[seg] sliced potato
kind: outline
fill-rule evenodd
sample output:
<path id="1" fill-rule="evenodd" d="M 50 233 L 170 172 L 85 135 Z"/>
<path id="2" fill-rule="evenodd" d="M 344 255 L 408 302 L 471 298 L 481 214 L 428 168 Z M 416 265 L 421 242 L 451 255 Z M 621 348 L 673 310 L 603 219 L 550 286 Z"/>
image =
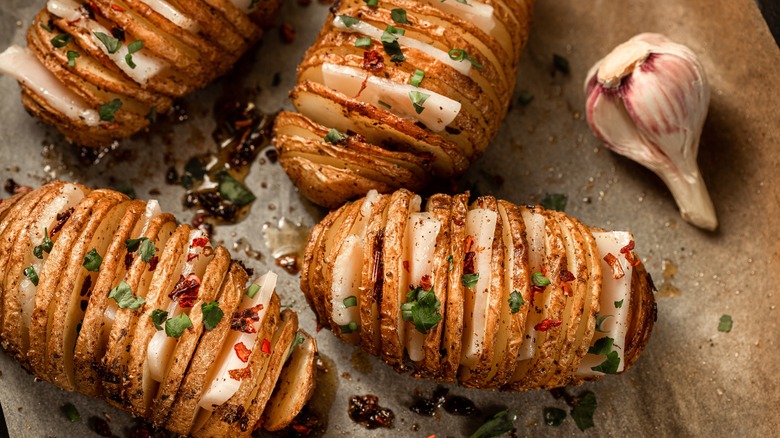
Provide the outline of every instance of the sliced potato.
<path id="1" fill-rule="evenodd" d="M 271 397 L 264 412 L 262 423 L 264 428 L 269 431 L 277 431 L 290 424 L 314 393 L 316 368 L 314 362 L 317 351 L 316 341 L 304 332 L 298 331 L 295 335 L 303 338 L 302 342 L 293 347 L 285 364 L 280 377 L 280 383 Z"/>
<path id="2" fill-rule="evenodd" d="M 363 219 L 368 221 L 366 228 L 365 248 L 363 260 L 362 283 L 359 303 L 361 344 L 366 351 L 378 356 L 380 351 L 381 337 L 380 316 L 382 292 L 384 283 L 384 263 L 383 263 L 385 227 L 387 219 L 389 196 L 383 194 L 375 205 L 369 217 Z"/>

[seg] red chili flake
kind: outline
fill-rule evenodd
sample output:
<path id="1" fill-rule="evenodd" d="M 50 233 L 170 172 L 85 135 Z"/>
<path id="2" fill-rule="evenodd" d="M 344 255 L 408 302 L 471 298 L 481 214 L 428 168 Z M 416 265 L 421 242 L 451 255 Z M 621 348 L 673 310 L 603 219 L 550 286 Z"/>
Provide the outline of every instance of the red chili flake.
<path id="1" fill-rule="evenodd" d="M 280 36 L 283 42 L 287 43 L 291 43 L 295 40 L 296 32 L 294 28 L 291 24 L 287 23 L 283 23 L 280 28 Z"/>
<path id="2" fill-rule="evenodd" d="M 114 10 L 120 12 L 125 12 L 125 9 L 118 5 L 114 4 L 112 4 L 111 7 Z"/>
<path id="3" fill-rule="evenodd" d="M 402 263 L 403 267 L 406 272 L 410 272 L 410 263 L 408 260 L 404 260 Z"/>
<path id="4" fill-rule="evenodd" d="M 367 82 L 371 74 L 367 73 L 365 79 L 362 81 L 361 86 L 361 87 L 355 97 L 357 99 L 366 88 L 367 86 Z M 345 141 L 343 139 L 339 141 L 339 143 Z"/>
<path id="5" fill-rule="evenodd" d="M 269 340 L 267 339 L 263 339 L 261 350 L 262 352 L 267 354 L 271 354 L 271 344 Z"/>
<path id="6" fill-rule="evenodd" d="M 635 246 L 635 243 L 632 239 L 627 245 L 620 249 L 620 253 L 624 255 L 626 259 L 630 266 L 638 266 L 641 262 L 639 258 L 632 252 Z"/>
<path id="7" fill-rule="evenodd" d="M 199 237 L 192 240 L 191 247 L 194 248 L 203 248 L 207 245 L 209 244 L 209 238 L 207 237 Z"/>
<path id="8" fill-rule="evenodd" d="M 190 262 L 200 256 L 198 255 L 200 254 L 193 253 L 189 253 L 187 257 L 187 262 Z"/>
<path id="9" fill-rule="evenodd" d="M 155 254 L 149 262 L 149 271 L 151 272 L 155 271 L 156 268 L 159 262 L 159 257 L 156 255 Z"/>
<path id="10" fill-rule="evenodd" d="M 251 354 L 251 350 L 247 348 L 243 342 L 240 342 L 234 345 L 234 349 L 238 357 L 241 361 L 245 363 L 248 361 Z"/>
<path id="11" fill-rule="evenodd" d="M 53 238 L 55 234 L 59 232 L 71 216 L 74 210 L 75 209 L 71 208 L 63 212 L 58 213 L 56 217 L 57 222 L 54 227 L 53 226 L 48 235 Z"/>
<path id="12" fill-rule="evenodd" d="M 625 254 L 630 252 L 634 250 L 635 246 L 635 243 L 632 239 L 628 244 L 621 248 L 620 251 L 621 254 Z"/>
<path id="13" fill-rule="evenodd" d="M 129 270 L 134 260 L 134 256 L 133 253 L 127 252 L 125 256 L 124 264 L 126 270 Z"/>
<path id="14" fill-rule="evenodd" d="M 376 50 L 364 51 L 362 66 L 363 69 L 370 72 L 377 72 L 383 70 L 385 66 L 384 63 L 384 59 L 380 53 Z"/>
<path id="15" fill-rule="evenodd" d="M 570 282 L 575 280 L 576 278 L 573 273 L 567 270 L 562 270 L 560 273 L 559 278 L 561 282 Z"/>
<path id="16" fill-rule="evenodd" d="M 258 312 L 263 309 L 263 304 L 259 304 L 254 307 L 235 312 L 234 311 L 231 317 L 231 329 L 251 334 L 257 332 L 252 323 L 259 321 L 259 316 Z"/>
<path id="17" fill-rule="evenodd" d="M 229 370 L 228 373 L 230 378 L 239 381 L 251 377 L 251 370 L 248 366 L 244 368 Z"/>
<path id="18" fill-rule="evenodd" d="M 619 261 L 612 253 L 608 253 L 604 258 L 604 259 L 611 268 L 612 270 L 612 275 L 613 279 L 617 280 L 622 278 L 626 275 Z"/>
<path id="19" fill-rule="evenodd" d="M 538 294 L 544 293 L 545 287 L 539 286 L 532 284 L 531 287 L 531 294 L 530 301 L 531 305 L 533 305 L 535 296 Z"/>
<path id="20" fill-rule="evenodd" d="M 470 251 L 466 253 L 464 260 L 464 264 L 463 273 L 466 274 L 473 274 L 476 272 L 475 265 L 474 261 L 476 253 L 475 251 Z"/>
<path id="21" fill-rule="evenodd" d="M 468 252 L 472 251 L 472 247 L 474 246 L 474 240 L 472 236 L 471 235 L 467 235 L 465 241 L 465 251 Z"/>
<path id="22" fill-rule="evenodd" d="M 191 308 L 198 297 L 199 288 L 201 283 L 197 275 L 193 273 L 185 277 L 181 274 L 179 280 L 174 287 L 169 296 L 174 302 L 178 302 L 179 306 L 183 308 Z"/>
<path id="23" fill-rule="evenodd" d="M 82 297 L 87 296 L 90 291 L 92 284 L 92 277 L 93 276 L 89 275 L 85 277 L 80 293 L 81 298 Z"/>
<path id="24" fill-rule="evenodd" d="M 427 291 L 432 289 L 432 283 L 431 276 L 427 274 L 422 276 L 420 282 L 420 286 L 422 289 Z"/>
<path id="25" fill-rule="evenodd" d="M 543 332 L 547 331 L 551 328 L 560 326 L 562 323 L 562 321 L 554 321 L 550 319 L 544 319 L 544 320 L 534 326 L 534 330 Z"/>

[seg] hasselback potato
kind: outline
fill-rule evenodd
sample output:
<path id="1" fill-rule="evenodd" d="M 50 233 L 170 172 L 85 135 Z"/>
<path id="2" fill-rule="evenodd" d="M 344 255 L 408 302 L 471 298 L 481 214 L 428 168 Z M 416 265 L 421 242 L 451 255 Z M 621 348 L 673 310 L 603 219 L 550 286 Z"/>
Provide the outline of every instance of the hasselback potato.
<path id="1" fill-rule="evenodd" d="M 348 343 L 358 344 L 400 371 L 412 369 L 416 377 L 458 382 L 468 387 L 525 390 L 560 387 L 628 370 L 647 343 L 656 315 L 652 281 L 634 251 L 632 234 L 589 228 L 565 214 L 535 206 L 519 206 L 484 195 L 468 206 L 468 194 L 431 196 L 423 207 L 420 197 L 404 189 L 385 196 L 373 191 L 363 198 L 333 211 L 315 227 L 307 245 L 300 284 L 320 323 Z"/>
<path id="2" fill-rule="evenodd" d="M 279 299 L 275 292 L 276 275 L 269 272 L 247 287 L 248 273 L 223 247 L 213 245 L 205 234 L 186 225 L 177 225 L 173 216 L 161 212 L 157 202 L 132 201 L 116 191 L 88 189 L 78 184 L 56 182 L 0 202 L 0 330 L 3 349 L 36 376 L 67 390 L 105 398 L 109 403 L 176 433 L 197 436 L 248 436 L 257 425 L 275 431 L 289 424 L 313 393 L 315 340 L 298 329 L 297 315 L 289 309 L 280 312 Z"/>
<path id="3" fill-rule="evenodd" d="M 261 37 L 263 26 L 269 24 L 282 1 L 278 0 L 48 0 L 27 32 L 27 48 L 12 46 L 0 55 L 0 71 L 16 78 L 22 87 L 22 101 L 29 112 L 57 128 L 71 141 L 84 146 L 107 146 L 115 140 L 130 136 L 154 122 L 157 115 L 169 111 L 173 101 L 205 85 L 228 70 L 245 51 Z"/>
<path id="4" fill-rule="evenodd" d="M 533 0 L 440 1 L 382 0 L 375 2 L 360 0 L 341 0 L 336 2 L 322 31 L 298 68 L 298 83 L 289 96 L 299 113 L 283 112 L 276 118 L 274 143 L 278 151 L 280 163 L 304 195 L 320 205 L 335 207 L 347 200 L 362 196 L 372 189 L 387 193 L 399 188 L 421 189 L 433 178 L 447 178 L 461 173 L 484 152 L 506 114 L 513 93 L 520 55 L 528 37 Z"/>

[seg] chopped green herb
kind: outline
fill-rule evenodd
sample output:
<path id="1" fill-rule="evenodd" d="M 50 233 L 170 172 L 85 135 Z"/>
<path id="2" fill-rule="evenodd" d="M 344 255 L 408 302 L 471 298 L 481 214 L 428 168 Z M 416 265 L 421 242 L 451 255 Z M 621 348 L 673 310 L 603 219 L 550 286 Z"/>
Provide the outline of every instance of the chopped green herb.
<path id="1" fill-rule="evenodd" d="M 407 13 L 405 9 L 401 8 L 395 8 L 391 10 L 391 17 L 393 21 L 399 24 L 409 24 L 407 17 Z"/>
<path id="2" fill-rule="evenodd" d="M 548 407 L 543 408 L 543 414 L 545 423 L 549 426 L 560 426 L 565 419 L 567 414 L 563 409 Z"/>
<path id="3" fill-rule="evenodd" d="M 534 97 L 530 92 L 526 90 L 522 90 L 519 95 L 518 102 L 521 106 L 526 106 L 530 104 L 534 99 Z"/>
<path id="4" fill-rule="evenodd" d="M 44 230 L 44 237 L 42 243 L 33 249 L 33 253 L 36 258 L 41 259 L 43 258 L 43 252 L 50 253 L 53 248 L 53 243 L 49 236 L 48 230 L 46 227 Z"/>
<path id="5" fill-rule="evenodd" d="M 94 35 L 102 42 L 106 49 L 109 54 L 113 54 L 118 51 L 122 44 L 119 39 L 102 32 L 94 32 Z"/>
<path id="6" fill-rule="evenodd" d="M 240 207 L 252 203 L 256 198 L 254 194 L 237 180 L 228 174 L 224 174 L 222 178 L 219 187 L 219 193 L 226 199 L 232 203 Z"/>
<path id="7" fill-rule="evenodd" d="M 546 277 L 540 272 L 534 272 L 531 277 L 533 284 L 539 287 L 545 287 L 551 284 L 550 280 Z"/>
<path id="8" fill-rule="evenodd" d="M 417 287 L 409 292 L 407 296 L 408 301 L 402 305 L 402 315 L 405 321 L 413 322 L 417 331 L 424 334 L 428 333 L 428 331 L 437 326 L 442 319 L 440 311 L 441 303 L 434 293 L 433 287 L 429 290 L 425 290 L 421 287 Z"/>
<path id="9" fill-rule="evenodd" d="M 254 283 L 246 290 L 246 295 L 251 298 L 254 298 L 257 293 L 260 289 L 262 287 L 258 284 Z"/>
<path id="10" fill-rule="evenodd" d="M 555 69 L 561 72 L 566 75 L 570 75 L 570 68 L 568 60 L 562 56 L 557 54 L 553 54 L 553 65 Z"/>
<path id="11" fill-rule="evenodd" d="M 143 42 L 140 40 L 136 40 L 128 45 L 128 52 L 125 57 L 126 62 L 132 69 L 136 69 L 136 65 L 133 60 L 133 54 L 139 51 L 143 48 Z"/>
<path id="12" fill-rule="evenodd" d="M 347 135 L 343 134 L 336 129 L 331 129 L 324 138 L 325 141 L 333 144 L 337 144 L 347 139 L 348 137 Z"/>
<path id="13" fill-rule="evenodd" d="M 156 249 L 153 242 L 147 238 L 143 238 L 139 248 L 139 254 L 143 262 L 148 263 L 150 262 L 156 253 Z"/>
<path id="14" fill-rule="evenodd" d="M 619 301 L 615 301 L 614 304 L 615 308 L 622 308 L 624 300 L 622 299 Z"/>
<path id="15" fill-rule="evenodd" d="M 68 34 L 59 34 L 52 38 L 51 40 L 51 44 L 56 48 L 61 48 L 66 46 L 72 41 L 72 37 Z"/>
<path id="16" fill-rule="evenodd" d="M 394 26 L 388 25 L 385 30 L 380 40 L 386 53 L 391 56 L 391 62 L 401 62 L 406 61 L 397 39 L 406 32 L 402 29 L 395 28 Z"/>
<path id="17" fill-rule="evenodd" d="M 606 374 L 616 374 L 620 361 L 617 351 L 613 351 L 614 338 L 605 337 L 596 341 L 593 346 L 589 348 L 588 353 L 596 355 L 605 355 L 606 359 L 604 362 L 597 366 L 591 368 L 593 371 L 602 372 Z"/>
<path id="18" fill-rule="evenodd" d="M 369 37 L 360 37 L 356 39 L 355 43 L 355 47 L 361 48 L 370 47 L 372 43 L 372 39 Z"/>
<path id="19" fill-rule="evenodd" d="M 120 99 L 116 98 L 110 102 L 99 106 L 99 115 L 101 120 L 112 123 L 115 122 L 115 113 L 122 107 L 123 103 Z"/>
<path id="20" fill-rule="evenodd" d="M 166 320 L 165 323 L 165 332 L 168 337 L 177 338 L 181 337 L 185 330 L 192 327 L 192 321 L 186 313 L 182 313 L 177 316 Z"/>
<path id="21" fill-rule="evenodd" d="M 519 291 L 515 290 L 510 293 L 509 302 L 510 308 L 510 312 L 513 314 L 517 313 L 520 309 L 524 302 L 523 298 Z"/>
<path id="22" fill-rule="evenodd" d="M 718 331 L 721 332 L 725 332 L 727 333 L 731 331 L 733 326 L 733 321 L 731 316 L 726 314 L 725 314 L 721 316 L 718 327 Z"/>
<path id="23" fill-rule="evenodd" d="M 98 272 L 100 268 L 102 262 L 102 258 L 97 252 L 96 248 L 91 249 L 84 257 L 83 267 L 88 271 L 93 272 Z"/>
<path id="24" fill-rule="evenodd" d="M 448 52 L 449 57 L 453 60 L 458 61 L 467 61 L 471 63 L 474 67 L 481 71 L 483 67 L 476 59 L 468 55 L 464 50 L 460 49 L 453 49 Z"/>
<path id="25" fill-rule="evenodd" d="M 365 3 L 369 6 L 374 7 L 378 5 L 378 0 L 364 0 Z"/>
<path id="26" fill-rule="evenodd" d="M 297 346 L 302 344 L 306 340 L 306 336 L 305 336 L 300 332 L 296 332 L 295 337 L 289 349 L 286 357 L 285 362 L 293 352 L 293 351 Z"/>
<path id="27" fill-rule="evenodd" d="M 123 280 L 109 292 L 108 298 L 113 299 L 117 302 L 118 307 L 123 309 L 128 308 L 132 310 L 138 310 L 145 302 L 145 298 L 134 296 L 129 284 Z"/>
<path id="28" fill-rule="evenodd" d="M 344 15 L 337 16 L 347 28 L 350 28 L 360 22 L 360 20 L 356 19 L 356 18 Z"/>
<path id="29" fill-rule="evenodd" d="M 40 27 L 47 31 L 47 32 L 51 33 L 54 31 L 52 31 L 51 27 L 46 24 L 42 23 L 40 23 Z"/>
<path id="30" fill-rule="evenodd" d="M 69 67 L 73 67 L 72 68 L 76 66 L 76 59 L 80 57 L 80 56 L 79 52 L 69 50 L 66 54 L 68 61 L 68 63 Z"/>
<path id="31" fill-rule="evenodd" d="M 446 259 L 446 260 L 449 264 L 449 267 L 448 272 L 451 272 L 454 268 L 454 260 L 453 255 L 449 255 Z"/>
<path id="32" fill-rule="evenodd" d="M 34 286 L 37 286 L 39 282 L 39 278 L 37 273 L 34 267 L 32 265 L 26 268 L 25 268 L 23 272 L 24 274 Z"/>
<path id="33" fill-rule="evenodd" d="M 349 334 L 354 332 L 358 330 L 358 326 L 356 322 L 350 322 L 349 324 L 340 326 L 341 332 L 343 334 Z"/>
<path id="34" fill-rule="evenodd" d="M 158 331 L 163 330 L 163 325 L 167 319 L 168 313 L 167 311 L 160 309 L 155 309 L 152 313 L 150 317 L 152 321 L 154 326 Z"/>
<path id="35" fill-rule="evenodd" d="M 66 403 L 61 409 L 71 423 L 78 423 L 81 419 L 80 415 L 76 407 L 71 403 Z"/>
<path id="36" fill-rule="evenodd" d="M 126 247 L 127 251 L 132 253 L 133 252 L 137 251 L 140 245 L 143 241 L 147 241 L 150 239 L 146 237 L 140 237 L 142 238 L 134 239 L 127 239 L 125 243 L 126 243 Z"/>
<path id="37" fill-rule="evenodd" d="M 378 103 L 379 105 L 388 109 L 392 109 L 392 106 L 389 104 L 381 100 L 378 100 Z"/>
<path id="38" fill-rule="evenodd" d="M 416 69 L 414 73 L 410 79 L 410 84 L 416 87 L 419 87 L 425 75 L 424 71 L 417 69 Z"/>
<path id="39" fill-rule="evenodd" d="M 463 285 L 468 288 L 472 288 L 476 286 L 477 283 L 479 278 L 479 274 L 477 273 L 473 273 L 475 274 L 463 274 L 461 278 L 462 282 Z"/>
<path id="40" fill-rule="evenodd" d="M 575 404 L 570 413 L 576 424 L 581 431 L 583 431 L 594 426 L 593 418 L 597 405 L 595 394 L 591 391 L 587 391 L 576 399 Z"/>
<path id="41" fill-rule="evenodd" d="M 494 415 L 489 419 L 473 433 L 471 434 L 469 438 L 489 438 L 498 437 L 514 429 L 514 423 L 517 417 L 516 413 L 505 410 Z"/>
<path id="42" fill-rule="evenodd" d="M 614 316 L 612 315 L 607 315 L 601 316 L 598 314 L 596 314 L 596 318 L 595 331 L 603 333 L 607 331 L 603 329 L 603 325 L 607 318 L 612 317 Z"/>
<path id="43" fill-rule="evenodd" d="M 357 306 L 357 299 L 355 295 L 345 298 L 343 301 L 345 308 L 348 308 Z"/>
<path id="44" fill-rule="evenodd" d="M 541 203 L 542 207 L 548 210 L 560 211 L 564 211 L 567 201 L 567 196 L 563 194 L 547 194 Z"/>
<path id="45" fill-rule="evenodd" d="M 153 105 L 150 110 L 148 114 L 144 117 L 151 123 L 149 124 L 155 124 L 157 120 L 157 109 L 156 105 Z"/>
<path id="46" fill-rule="evenodd" d="M 430 94 L 425 93 L 417 91 L 410 91 L 409 96 L 412 102 L 414 108 L 417 114 L 421 114 L 425 108 L 422 106 L 425 102 L 430 96 Z"/>
<path id="47" fill-rule="evenodd" d="M 205 330 L 213 330 L 220 322 L 224 316 L 223 310 L 219 307 L 219 303 L 217 301 L 213 301 L 209 303 L 204 303 L 201 305 L 202 313 L 202 318 Z"/>

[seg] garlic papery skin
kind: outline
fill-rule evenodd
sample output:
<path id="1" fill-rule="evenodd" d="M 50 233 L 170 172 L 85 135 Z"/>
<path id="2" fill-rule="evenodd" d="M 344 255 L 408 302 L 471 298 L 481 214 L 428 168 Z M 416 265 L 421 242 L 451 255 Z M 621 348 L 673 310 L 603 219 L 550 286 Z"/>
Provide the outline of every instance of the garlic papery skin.
<path id="1" fill-rule="evenodd" d="M 680 209 L 683 219 L 701 228 L 712 230 L 717 228 L 717 219 L 713 205 L 696 162 L 701 133 L 707 114 L 710 98 L 710 91 L 703 67 L 694 53 L 685 46 L 677 44 L 660 34 L 645 33 L 636 36 L 619 46 L 592 67 L 585 82 L 587 120 L 594 133 L 610 149 L 643 165 L 657 174 L 668 186 Z"/>

